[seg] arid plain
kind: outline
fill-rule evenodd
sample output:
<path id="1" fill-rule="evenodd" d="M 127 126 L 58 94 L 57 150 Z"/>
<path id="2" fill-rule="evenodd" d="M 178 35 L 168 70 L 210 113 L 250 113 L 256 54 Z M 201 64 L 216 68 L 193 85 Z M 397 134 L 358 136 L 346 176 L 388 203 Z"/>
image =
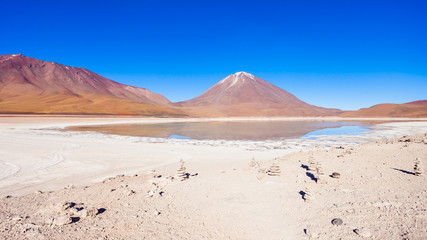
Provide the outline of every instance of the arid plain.
<path id="1" fill-rule="evenodd" d="M 3 220 L 0 225 L 0 236 L 5 239 L 181 239 L 216 239 L 220 238 L 243 239 L 316 239 L 403 239 L 423 239 L 427 236 L 426 201 L 427 193 L 425 173 L 418 176 L 414 174 L 414 165 L 417 158 L 426 166 L 427 147 L 427 124 L 424 120 L 381 123 L 373 125 L 369 133 L 349 136 L 321 136 L 315 139 L 289 139 L 285 141 L 204 141 L 123 136 L 88 132 L 65 132 L 59 130 L 65 126 L 132 122 L 151 123 L 182 121 L 212 121 L 212 119 L 160 119 L 152 118 L 3 116 L 1 120 L 1 158 L 0 214 Z M 215 121 L 276 121 L 280 119 L 235 118 L 231 119 L 215 119 Z M 179 176 L 179 159 L 184 159 L 187 177 L 182 182 Z M 322 166 L 324 174 L 310 171 L 310 164 L 312 160 Z M 275 163 L 280 169 L 280 176 L 271 176 L 271 166 Z M 298 118 L 308 121 L 334 120 L 326 118 L 320 119 Z M 333 172 L 339 173 L 341 178 L 331 178 Z"/>

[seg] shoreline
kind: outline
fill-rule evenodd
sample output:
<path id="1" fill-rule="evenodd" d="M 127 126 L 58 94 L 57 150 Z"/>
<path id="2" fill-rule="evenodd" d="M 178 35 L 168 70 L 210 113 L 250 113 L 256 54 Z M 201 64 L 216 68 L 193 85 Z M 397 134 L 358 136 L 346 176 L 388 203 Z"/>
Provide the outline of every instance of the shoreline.
<path id="1" fill-rule="evenodd" d="M 45 191 L 59 189 L 70 184 L 80 186 L 122 173 L 133 174 L 151 170 L 152 167 L 174 164 L 181 159 L 192 162 L 194 158 L 201 165 L 207 162 L 230 161 L 240 162 L 254 157 L 263 161 L 300 151 L 309 151 L 315 149 L 326 149 L 341 146 L 348 146 L 419 133 L 427 132 L 427 122 L 420 121 L 384 123 L 374 125 L 368 133 L 353 135 L 321 136 L 281 140 L 265 140 L 261 141 L 245 140 L 194 140 L 139 137 L 108 134 L 92 132 L 62 132 L 52 128 L 61 128 L 74 125 L 83 125 L 88 123 L 87 119 L 76 118 L 72 119 L 13 117 L 15 118 L 0 118 L 0 140 L 3 150 L 0 154 L 0 163 L 3 167 L 0 173 L 0 196 L 25 194 L 40 190 Z M 188 121 L 188 119 L 137 119 L 133 121 L 148 123 L 157 123 L 167 121 Z M 91 119 L 92 124 L 116 123 L 117 119 L 98 119 Z M 189 121 L 200 121 L 200 119 L 192 119 Z M 138 156 L 149 156 L 142 159 Z M 248 119 L 237 119 L 244 121 Z"/>

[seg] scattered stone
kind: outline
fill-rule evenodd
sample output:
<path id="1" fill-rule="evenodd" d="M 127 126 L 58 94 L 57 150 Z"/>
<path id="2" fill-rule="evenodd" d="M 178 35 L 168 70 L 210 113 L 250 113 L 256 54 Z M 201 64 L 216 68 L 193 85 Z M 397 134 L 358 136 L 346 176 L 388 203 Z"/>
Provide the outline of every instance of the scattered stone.
<path id="1" fill-rule="evenodd" d="M 128 196 L 130 196 L 136 193 L 134 190 L 124 190 L 123 193 Z"/>
<path id="2" fill-rule="evenodd" d="M 411 140 L 408 136 L 404 136 L 397 141 L 399 142 L 411 142 Z"/>
<path id="3" fill-rule="evenodd" d="M 148 190 L 148 195 L 149 197 L 153 197 L 155 194 L 155 192 L 151 190 L 149 192 Z"/>
<path id="4" fill-rule="evenodd" d="M 64 211 L 74 207 L 76 204 L 73 202 L 65 202 L 62 206 L 61 210 L 62 209 Z"/>
<path id="5" fill-rule="evenodd" d="M 114 181 L 114 177 L 110 177 L 102 181 L 102 183 L 107 183 L 112 181 L 113 179 Z"/>
<path id="6" fill-rule="evenodd" d="M 39 190 L 34 193 L 38 194 L 43 194 L 43 192 Z"/>
<path id="7" fill-rule="evenodd" d="M 160 212 L 156 211 L 154 211 L 153 214 L 155 216 L 157 216 L 161 214 Z"/>
<path id="8" fill-rule="evenodd" d="M 72 218 L 68 216 L 62 216 L 55 218 L 51 219 L 52 226 L 53 225 L 60 226 L 68 224 L 71 224 L 72 222 Z"/>
<path id="9" fill-rule="evenodd" d="M 186 171 L 186 167 L 185 169 L 184 164 L 185 162 L 181 159 L 179 163 L 180 163 L 180 166 L 177 171 L 177 178 L 181 181 L 187 180 L 189 178 L 189 174 Z"/>
<path id="10" fill-rule="evenodd" d="M 354 232 L 358 235 L 364 238 L 370 238 L 372 235 L 369 231 L 363 228 L 359 228 L 361 229 L 355 229 Z"/>
<path id="11" fill-rule="evenodd" d="M 21 221 L 23 218 L 18 216 L 11 219 L 11 220 L 15 222 Z"/>
<path id="12" fill-rule="evenodd" d="M 70 184 L 66 186 L 65 185 L 64 189 L 71 189 L 75 187 L 73 184 Z"/>
<path id="13" fill-rule="evenodd" d="M 331 223 L 336 226 L 342 225 L 343 223 L 342 219 L 338 218 L 336 218 L 332 220 Z"/>
<path id="14" fill-rule="evenodd" d="M 340 177 L 340 173 L 334 172 L 331 174 L 332 178 L 334 178 L 339 179 Z"/>
<path id="15" fill-rule="evenodd" d="M 268 175 L 271 176 L 280 176 L 281 170 L 280 171 L 280 166 L 278 164 L 277 158 L 276 158 L 268 171 Z"/>
<path id="16" fill-rule="evenodd" d="M 120 188 L 127 188 L 128 186 L 129 185 L 123 183 L 118 186 Z"/>

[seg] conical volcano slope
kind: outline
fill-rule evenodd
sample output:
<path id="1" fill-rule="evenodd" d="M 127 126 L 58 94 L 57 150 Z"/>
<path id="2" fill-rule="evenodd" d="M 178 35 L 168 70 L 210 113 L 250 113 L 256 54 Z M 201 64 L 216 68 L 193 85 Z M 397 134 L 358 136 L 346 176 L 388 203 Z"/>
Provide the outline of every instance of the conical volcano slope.
<path id="1" fill-rule="evenodd" d="M 213 86 L 201 95 L 190 100 L 176 103 L 174 105 L 185 107 L 186 110 L 191 112 L 196 115 L 205 116 L 303 116 L 334 116 L 342 112 L 337 109 L 331 109 L 323 108 L 311 105 L 299 99 L 290 93 L 266 81 L 245 72 L 238 72 L 228 76 Z"/>

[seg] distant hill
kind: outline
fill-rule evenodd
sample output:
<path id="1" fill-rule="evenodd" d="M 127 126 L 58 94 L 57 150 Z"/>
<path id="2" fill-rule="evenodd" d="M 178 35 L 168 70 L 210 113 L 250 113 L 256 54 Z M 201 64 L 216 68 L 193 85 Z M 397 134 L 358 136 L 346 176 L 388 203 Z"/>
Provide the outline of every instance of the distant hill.
<path id="1" fill-rule="evenodd" d="M 231 116 L 336 116 L 343 111 L 336 109 L 331 109 L 318 107 L 304 102 L 288 92 L 266 81 L 245 72 L 239 72 L 228 76 L 213 86 L 201 95 L 190 100 L 176 103 L 173 105 L 181 107 L 195 115 L 202 116 L 226 117 Z"/>
<path id="2" fill-rule="evenodd" d="M 103 77 L 84 68 L 66 66 L 58 63 L 44 61 L 24 56 L 20 54 L 11 54 L 9 55 L 0 55 L 0 112 L 7 113 L 52 113 L 81 114 L 117 114 L 171 116 L 181 116 L 186 114 L 180 110 L 169 106 L 171 102 L 163 96 L 145 89 L 122 84 Z"/>
<path id="3" fill-rule="evenodd" d="M 367 108 L 363 108 L 359 110 L 355 111 L 345 112 L 340 116 L 345 117 L 398 117 L 419 118 L 423 118 L 427 117 L 427 100 L 422 100 L 401 104 L 392 104 L 390 103 L 374 105 L 374 106 Z"/>

